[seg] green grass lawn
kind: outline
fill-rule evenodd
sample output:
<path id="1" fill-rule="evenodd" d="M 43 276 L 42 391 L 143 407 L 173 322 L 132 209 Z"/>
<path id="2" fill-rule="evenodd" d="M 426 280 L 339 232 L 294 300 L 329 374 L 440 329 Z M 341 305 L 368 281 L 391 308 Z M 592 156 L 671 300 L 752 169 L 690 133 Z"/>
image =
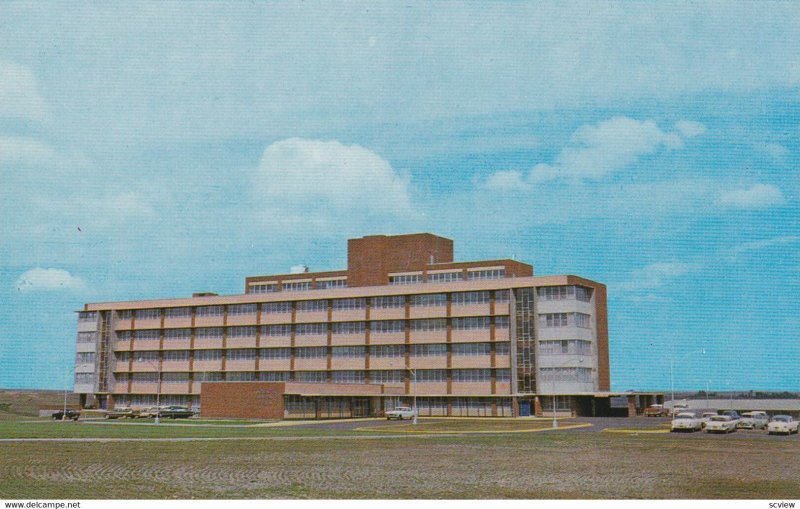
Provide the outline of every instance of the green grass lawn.
<path id="1" fill-rule="evenodd" d="M 189 442 L 94 442 L 0 443 L 0 498 L 158 498 L 532 498 L 721 498 L 800 499 L 800 486 L 796 474 L 800 469 L 800 438 L 780 437 L 637 435 L 586 432 L 516 433 L 457 436 L 409 435 L 398 438 L 327 440 L 328 436 L 362 437 L 368 433 L 284 428 L 245 427 L 125 426 L 43 422 L 34 424 L 0 422 L 0 436 L 215 437 L 283 437 L 287 440 L 236 440 Z"/>

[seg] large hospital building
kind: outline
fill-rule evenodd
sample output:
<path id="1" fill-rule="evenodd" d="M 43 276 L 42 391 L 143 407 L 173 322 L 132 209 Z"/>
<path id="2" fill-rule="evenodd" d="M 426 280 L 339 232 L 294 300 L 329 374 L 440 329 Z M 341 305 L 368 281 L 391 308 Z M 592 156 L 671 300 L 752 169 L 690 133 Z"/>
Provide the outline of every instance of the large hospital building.
<path id="1" fill-rule="evenodd" d="M 508 259 L 455 263 L 452 240 L 426 233 L 393 236 L 378 235 L 348 240 L 348 270 L 247 277 L 243 294 L 223 296 L 199 292 L 188 298 L 86 304 L 78 319 L 75 390 L 84 406 L 111 407 L 176 404 L 199 407 L 201 415 L 211 417 L 314 418 L 376 416 L 395 406 L 416 402 L 420 416 L 519 416 L 556 412 L 583 415 L 628 414 L 651 402 L 653 396 L 611 393 L 605 285 L 573 275 L 533 276 L 533 266 Z"/>

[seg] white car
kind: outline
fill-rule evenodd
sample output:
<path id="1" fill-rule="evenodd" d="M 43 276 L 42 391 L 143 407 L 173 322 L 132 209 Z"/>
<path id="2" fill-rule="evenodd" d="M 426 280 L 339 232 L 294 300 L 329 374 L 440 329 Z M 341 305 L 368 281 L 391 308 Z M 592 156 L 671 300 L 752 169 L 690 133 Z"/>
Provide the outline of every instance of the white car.
<path id="1" fill-rule="evenodd" d="M 744 429 L 767 429 L 769 418 L 766 412 L 762 411 L 753 411 L 751 412 L 746 412 L 742 414 L 741 418 L 737 424 L 737 428 Z"/>
<path id="2" fill-rule="evenodd" d="M 703 428 L 705 428 L 712 417 L 718 415 L 717 412 L 711 411 L 707 411 L 709 412 L 703 412 L 700 418 Z"/>
<path id="3" fill-rule="evenodd" d="M 790 415 L 775 415 L 766 427 L 770 435 L 775 434 L 787 434 L 798 433 L 798 427 L 800 426 L 800 422 L 796 421 Z"/>
<path id="4" fill-rule="evenodd" d="M 711 417 L 706 426 L 705 430 L 709 433 L 728 433 L 736 431 L 737 420 L 733 420 L 730 415 L 716 415 Z"/>
<path id="5" fill-rule="evenodd" d="M 703 421 L 691 412 L 679 412 L 671 422 L 671 432 L 682 431 L 699 431 L 703 429 Z"/>
<path id="6" fill-rule="evenodd" d="M 387 420 L 395 419 L 399 420 L 408 419 L 413 419 L 415 414 L 414 410 L 409 407 L 396 407 L 396 408 L 385 413 Z"/>

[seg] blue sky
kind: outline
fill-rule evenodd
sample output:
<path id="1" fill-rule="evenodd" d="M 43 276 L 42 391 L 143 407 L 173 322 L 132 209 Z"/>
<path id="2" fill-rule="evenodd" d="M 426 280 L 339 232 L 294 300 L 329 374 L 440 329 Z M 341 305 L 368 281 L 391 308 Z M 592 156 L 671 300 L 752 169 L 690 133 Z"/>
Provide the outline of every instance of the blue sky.
<path id="1" fill-rule="evenodd" d="M 195 291 L 241 292 L 246 275 L 284 272 L 300 262 L 322 271 L 346 266 L 346 239 L 367 234 L 427 231 L 453 238 L 458 260 L 513 257 L 533 264 L 537 274 L 579 274 L 608 284 L 612 389 L 668 390 L 670 359 L 675 363 L 675 388 L 800 390 L 800 229 L 800 49 L 800 6 L 796 3 L 434 3 L 304 3 L 76 4 L 24 2 L 0 6 L 0 387 L 58 388 L 71 383 L 76 311 L 84 302 L 186 296 Z"/>

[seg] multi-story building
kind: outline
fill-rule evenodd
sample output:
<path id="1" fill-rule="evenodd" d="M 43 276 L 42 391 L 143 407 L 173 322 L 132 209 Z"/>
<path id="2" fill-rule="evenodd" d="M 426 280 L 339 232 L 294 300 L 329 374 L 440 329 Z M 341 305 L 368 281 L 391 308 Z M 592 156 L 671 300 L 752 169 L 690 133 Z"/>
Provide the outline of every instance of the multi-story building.
<path id="1" fill-rule="evenodd" d="M 611 405 L 605 285 L 572 275 L 534 277 L 532 266 L 512 260 L 453 262 L 453 241 L 427 233 L 395 236 L 372 236 L 348 240 L 348 270 L 247 277 L 243 294 L 226 296 L 198 292 L 191 298 L 86 304 L 79 314 L 75 386 L 82 403 L 107 408 L 117 405 L 148 406 L 158 403 L 200 406 L 203 415 L 306 417 L 379 415 L 384 409 L 415 401 L 421 415 L 525 415 L 555 411 L 594 415 L 607 414 Z"/>

